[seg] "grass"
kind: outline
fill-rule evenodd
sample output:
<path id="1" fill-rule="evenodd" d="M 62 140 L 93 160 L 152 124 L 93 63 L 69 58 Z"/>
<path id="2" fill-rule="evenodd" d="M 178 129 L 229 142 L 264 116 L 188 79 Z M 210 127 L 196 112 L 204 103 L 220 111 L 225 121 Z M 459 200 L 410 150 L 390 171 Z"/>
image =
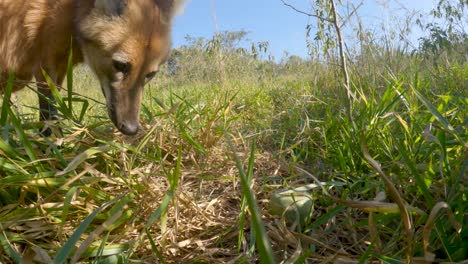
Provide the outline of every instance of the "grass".
<path id="1" fill-rule="evenodd" d="M 467 158 L 468 66 L 455 64 L 426 69 L 423 62 L 407 57 L 407 68 L 394 72 L 375 67 L 364 72 L 352 67 L 353 88 L 359 95 L 353 106 L 352 121 L 344 111 L 344 94 L 334 69 L 317 64 L 312 75 L 303 64 L 301 70 L 282 71 L 260 62 L 258 78 L 250 71 L 234 77 L 226 69 L 224 78 L 214 78 L 187 80 L 179 76 L 162 75 L 147 87 L 141 115 L 142 130 L 136 137 L 126 137 L 117 132 L 107 117 L 99 87 L 86 68 L 75 68 L 73 81 L 66 85 L 76 93 L 70 98 L 70 89 L 57 98 L 61 119 L 50 127 L 62 127 L 63 137 L 40 137 L 38 131 L 42 124 L 37 124 L 36 95 L 32 90 L 20 91 L 17 107 L 9 107 L 9 94 L 5 93 L 2 107 L 0 150 L 0 263 L 34 262 L 43 263 L 85 262 L 100 263 L 127 263 L 137 261 L 148 263 L 270 263 L 283 261 L 289 263 L 359 263 L 370 262 L 401 263 L 406 261 L 435 262 L 455 262 L 468 259 Z M 280 212 L 271 209 L 273 195 L 279 197 Z"/>

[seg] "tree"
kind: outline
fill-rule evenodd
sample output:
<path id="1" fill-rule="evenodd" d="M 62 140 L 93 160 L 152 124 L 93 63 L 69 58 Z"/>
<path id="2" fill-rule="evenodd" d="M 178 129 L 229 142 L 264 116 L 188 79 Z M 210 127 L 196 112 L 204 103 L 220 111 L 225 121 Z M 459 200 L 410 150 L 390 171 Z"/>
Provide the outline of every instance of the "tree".
<path id="1" fill-rule="evenodd" d="M 343 76 L 343 84 L 346 91 L 347 99 L 347 114 L 351 121 L 353 119 L 352 112 L 352 104 L 355 98 L 355 95 L 350 86 L 350 79 L 348 71 L 347 59 L 345 53 L 345 44 L 342 33 L 342 29 L 346 21 L 342 22 L 336 5 L 335 0 L 315 0 L 314 13 L 306 12 L 298 9 L 284 0 L 281 0 L 283 4 L 302 14 L 312 17 L 317 18 L 317 32 L 315 40 L 323 42 L 325 51 L 338 45 L 338 50 L 339 54 L 341 71 Z M 362 3 L 360 3 L 348 17 L 355 13 Z M 309 35 L 311 27 L 307 27 L 307 35 Z"/>
<path id="2" fill-rule="evenodd" d="M 462 56 L 455 56 L 464 60 L 468 60 L 467 56 L 468 44 L 468 35 L 467 31 L 468 25 L 468 0 L 439 0 L 436 7 L 429 12 L 434 21 L 425 24 L 421 18 L 416 21 L 419 26 L 424 30 L 428 31 L 428 36 L 420 38 L 420 50 L 427 54 L 432 54 L 438 57 L 445 52 L 452 53 L 454 52 Z"/>

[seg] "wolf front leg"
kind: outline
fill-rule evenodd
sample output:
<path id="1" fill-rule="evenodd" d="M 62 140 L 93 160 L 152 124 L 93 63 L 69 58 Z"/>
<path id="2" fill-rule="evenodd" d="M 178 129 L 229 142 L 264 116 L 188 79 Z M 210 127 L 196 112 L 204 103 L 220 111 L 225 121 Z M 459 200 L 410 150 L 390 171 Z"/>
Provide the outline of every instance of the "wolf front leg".
<path id="1" fill-rule="evenodd" d="M 41 70 L 40 72 L 35 75 L 36 83 L 38 94 L 39 101 L 40 121 L 50 121 L 58 119 L 57 114 L 58 114 L 57 110 L 55 106 L 55 100 L 53 96 L 50 88 Z M 54 85 L 61 85 L 63 81 L 65 73 L 51 71 L 47 72 L 54 83 Z M 44 136 L 49 136 L 53 133 L 51 127 L 46 123 L 41 132 Z M 63 134 L 59 127 L 57 130 L 59 135 Z"/>

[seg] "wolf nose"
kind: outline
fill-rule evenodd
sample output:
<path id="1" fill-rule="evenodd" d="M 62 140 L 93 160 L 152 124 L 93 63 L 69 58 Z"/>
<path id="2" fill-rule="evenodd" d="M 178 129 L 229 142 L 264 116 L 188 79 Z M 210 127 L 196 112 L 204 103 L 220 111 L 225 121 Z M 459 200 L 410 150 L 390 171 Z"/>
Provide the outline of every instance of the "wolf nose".
<path id="1" fill-rule="evenodd" d="M 123 134 L 131 136 L 136 134 L 138 131 L 138 123 L 133 123 L 123 122 L 119 125 L 119 129 Z"/>

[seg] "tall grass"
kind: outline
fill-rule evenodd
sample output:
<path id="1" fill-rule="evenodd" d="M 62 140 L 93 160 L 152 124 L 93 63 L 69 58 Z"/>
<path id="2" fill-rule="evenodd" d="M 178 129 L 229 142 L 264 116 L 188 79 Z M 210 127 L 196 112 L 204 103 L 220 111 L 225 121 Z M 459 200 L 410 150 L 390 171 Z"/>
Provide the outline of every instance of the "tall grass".
<path id="1" fill-rule="evenodd" d="M 344 96 L 336 69 L 322 61 L 306 61 L 292 56 L 279 62 L 259 59 L 258 49 L 248 52 L 214 39 L 184 47 L 176 53 L 173 69 L 168 67 L 147 87 L 141 115 L 142 132 L 135 137 L 126 137 L 116 132 L 106 115 L 99 88 L 85 68 L 70 69 L 65 94 L 52 84 L 61 120 L 48 126 L 62 129 L 63 137 L 41 137 L 38 133 L 42 126 L 29 117 L 32 110 L 24 97 L 37 97 L 33 91 L 19 100 L 20 108 L 10 107 L 11 79 L 4 95 L 1 111 L 0 166 L 0 263 L 22 262 L 57 263 L 84 261 L 99 263 L 127 263 L 135 261 L 169 263 L 273 262 L 304 263 L 331 262 L 335 263 L 377 261 L 399 263 L 407 261 L 438 262 L 454 262 L 468 259 L 467 204 L 467 162 L 468 64 L 462 63 L 427 65 L 425 59 L 403 52 L 387 53 L 377 46 L 372 49 L 374 60 L 363 59 L 351 64 L 352 89 L 359 95 L 352 108 L 353 121 L 345 111 Z M 280 213 L 271 211 L 271 197 L 280 193 Z M 306 196 L 308 203 L 299 203 Z"/>

